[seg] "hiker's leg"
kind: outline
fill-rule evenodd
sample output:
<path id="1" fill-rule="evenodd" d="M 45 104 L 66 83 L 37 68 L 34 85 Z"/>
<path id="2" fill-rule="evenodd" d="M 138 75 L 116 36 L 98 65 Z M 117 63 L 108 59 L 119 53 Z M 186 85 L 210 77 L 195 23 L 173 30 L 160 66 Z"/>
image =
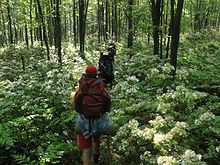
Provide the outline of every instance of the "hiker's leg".
<path id="1" fill-rule="evenodd" d="M 92 158 L 92 146 L 91 148 L 83 149 L 82 152 L 82 159 L 83 165 L 91 165 L 92 163 L 91 156 Z"/>
<path id="2" fill-rule="evenodd" d="M 77 143 L 79 147 L 79 148 L 82 152 L 82 157 L 83 165 L 91 165 L 92 163 L 92 140 L 91 138 L 87 139 L 81 134 L 78 134 L 77 137 Z"/>
<path id="3" fill-rule="evenodd" d="M 98 163 L 100 154 L 100 138 L 98 137 L 99 138 L 94 138 L 93 143 L 93 159 L 94 163 Z"/>

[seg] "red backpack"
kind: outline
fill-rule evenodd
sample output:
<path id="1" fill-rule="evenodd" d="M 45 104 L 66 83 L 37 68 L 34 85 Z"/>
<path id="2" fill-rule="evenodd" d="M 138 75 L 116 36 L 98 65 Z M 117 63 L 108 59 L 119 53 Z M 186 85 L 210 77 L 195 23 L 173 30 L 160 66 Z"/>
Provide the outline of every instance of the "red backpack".
<path id="1" fill-rule="evenodd" d="M 109 112 L 110 110 L 111 103 L 111 99 L 106 89 L 102 79 L 90 78 L 81 78 L 79 88 L 75 95 L 74 99 L 75 105 L 75 110 L 83 115 L 88 118 L 97 118 L 99 117 L 106 112 Z"/>

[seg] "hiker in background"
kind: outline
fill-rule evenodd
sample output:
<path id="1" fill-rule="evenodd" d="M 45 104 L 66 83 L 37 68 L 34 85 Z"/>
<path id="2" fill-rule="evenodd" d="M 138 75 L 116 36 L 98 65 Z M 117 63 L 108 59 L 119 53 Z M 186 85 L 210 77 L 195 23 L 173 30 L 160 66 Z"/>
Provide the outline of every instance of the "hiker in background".
<path id="1" fill-rule="evenodd" d="M 103 52 L 100 53 L 99 64 L 98 69 L 100 73 L 100 75 L 99 76 L 104 79 L 104 80 L 106 84 L 110 84 L 110 88 L 112 85 L 112 81 L 113 83 L 114 77 L 113 68 L 114 58 L 116 54 L 116 47 L 114 43 L 110 43 L 107 49 L 107 51 Z"/>
<path id="2" fill-rule="evenodd" d="M 106 89 L 106 85 L 102 79 L 97 77 L 97 71 L 96 67 L 92 66 L 87 66 L 84 76 L 80 79 L 78 91 L 77 89 L 74 99 L 74 108 L 79 114 L 76 121 L 77 137 L 77 143 L 82 153 L 82 157 L 83 165 L 89 165 L 93 163 L 98 163 L 100 153 L 99 152 L 100 140 L 100 136 L 107 133 L 111 132 L 111 123 L 106 112 L 110 111 L 111 102 L 111 98 Z"/>
<path id="3" fill-rule="evenodd" d="M 114 63 L 114 58 L 116 54 L 116 47 L 115 43 L 111 42 L 108 47 L 107 49 L 109 54 L 109 57 L 110 55 L 112 60 Z"/>

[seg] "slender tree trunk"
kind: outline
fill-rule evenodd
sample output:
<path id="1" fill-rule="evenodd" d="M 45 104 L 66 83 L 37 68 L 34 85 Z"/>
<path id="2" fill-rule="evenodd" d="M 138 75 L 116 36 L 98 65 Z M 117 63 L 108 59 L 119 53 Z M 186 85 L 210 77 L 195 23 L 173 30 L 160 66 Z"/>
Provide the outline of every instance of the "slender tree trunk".
<path id="1" fill-rule="evenodd" d="M 74 43 L 75 49 L 77 45 L 77 34 L 76 25 L 77 27 L 76 18 L 76 0 L 73 0 L 73 29 Z"/>
<path id="2" fill-rule="evenodd" d="M 5 19 L 3 12 L 2 13 L 2 21 L 3 35 L 3 42 L 4 40 L 3 44 L 7 44 L 8 41 L 6 33 L 6 28 L 5 24 L 6 26 Z"/>
<path id="3" fill-rule="evenodd" d="M 172 30 L 174 22 L 174 10 L 175 0 L 171 0 L 170 3 L 170 18 L 171 16 L 170 21 L 169 32 L 167 45 L 166 50 L 166 58 L 170 57 L 169 56 L 170 44 L 171 37 L 173 36 L 173 31 Z"/>
<path id="4" fill-rule="evenodd" d="M 15 21 L 13 24 L 14 28 L 14 42 L 16 45 L 19 40 L 18 35 L 18 34 L 16 26 L 16 25 Z"/>
<path id="5" fill-rule="evenodd" d="M 85 5 L 85 1 L 83 0 L 79 0 L 79 32 L 80 48 L 80 55 L 83 59 L 85 58 L 84 53 L 84 43 L 85 45 L 84 41 L 85 43 L 84 36 L 84 31 L 83 33 L 85 26 L 84 17 Z"/>
<path id="6" fill-rule="evenodd" d="M 83 0 L 79 0 L 79 31 L 80 47 L 80 55 L 84 60 L 85 58 L 85 53 L 84 55 L 85 45 L 85 38 L 86 26 L 86 22 L 87 12 L 88 8 L 89 0 L 85 1 Z"/>
<path id="7" fill-rule="evenodd" d="M 97 0 L 97 21 L 98 25 L 97 23 L 98 33 L 98 43 L 102 42 L 101 41 L 101 23 L 102 25 L 101 18 L 101 11 L 100 4 L 100 0 Z"/>
<path id="8" fill-rule="evenodd" d="M 13 38 L 12 25 L 11 13 L 10 8 L 10 4 L 9 0 L 7 2 L 7 10 L 8 18 L 9 32 L 9 43 L 12 44 L 13 44 Z"/>
<path id="9" fill-rule="evenodd" d="M 107 23 L 109 22 L 108 19 L 108 9 L 109 3 L 108 5 L 108 0 L 105 0 L 105 40 L 108 40 L 108 32 L 109 34 L 108 28 L 109 24 Z"/>
<path id="10" fill-rule="evenodd" d="M 55 10 L 55 19 L 54 34 L 55 46 L 57 53 L 58 57 L 58 61 L 60 65 L 61 67 L 62 65 L 62 56 L 61 49 L 62 51 L 61 43 L 62 37 L 61 24 L 60 13 L 59 9 L 60 5 L 59 2 L 61 1 L 57 0 L 53 0 L 56 2 L 54 2 Z"/>
<path id="11" fill-rule="evenodd" d="M 179 44 L 180 28 L 181 23 L 181 19 L 183 8 L 184 0 L 178 0 L 177 6 L 174 19 L 172 28 L 172 32 L 171 47 L 171 61 L 170 61 L 173 66 L 174 66 L 175 70 L 173 73 L 174 78 L 175 76 L 177 64 L 177 53 Z"/>
<path id="12" fill-rule="evenodd" d="M 49 45 L 51 46 L 55 45 L 54 42 L 54 14 L 55 16 L 54 11 L 55 13 L 54 9 L 53 0 L 50 0 L 50 4 L 47 9 L 48 11 L 46 12 L 51 13 L 48 17 L 47 15 L 47 21 L 48 37 Z"/>
<path id="13" fill-rule="evenodd" d="M 27 48 L 29 48 L 29 44 L 28 33 L 27 23 L 25 23 L 25 39 Z"/>
<path id="14" fill-rule="evenodd" d="M 32 28 L 33 30 L 32 25 L 33 27 L 32 22 L 32 0 L 30 0 L 30 7 L 29 8 L 31 9 L 29 9 L 30 23 L 30 35 L 31 43 L 31 47 L 33 47 L 33 32 Z"/>
<path id="15" fill-rule="evenodd" d="M 121 11 L 122 10 L 118 9 L 118 39 L 120 42 L 121 34 L 121 23 L 122 25 L 121 20 Z"/>
<path id="16" fill-rule="evenodd" d="M 44 22 L 44 18 L 42 10 L 40 3 L 40 0 L 36 0 L 37 2 L 38 9 L 39 15 L 43 29 L 43 37 L 47 52 L 47 59 L 50 60 L 50 55 L 49 48 L 48 39 L 46 31 L 46 27 Z"/>
<path id="17" fill-rule="evenodd" d="M 112 6 L 114 9 L 113 8 L 114 12 L 114 18 L 112 15 L 113 24 L 114 32 L 115 40 L 118 41 L 118 18 L 117 14 L 118 16 L 117 7 L 117 0 L 114 0 L 114 5 Z"/>
<path id="18" fill-rule="evenodd" d="M 128 48 L 132 48 L 133 44 L 133 19 L 132 10 L 133 0 L 128 0 L 128 42 L 127 42 L 128 44 Z"/>
<path id="19" fill-rule="evenodd" d="M 161 0 L 151 0 L 151 6 L 152 4 L 151 8 L 152 16 L 153 28 L 153 32 L 154 48 L 154 53 L 155 55 L 159 55 L 159 38 L 160 22 L 160 17 L 161 11 L 160 13 L 161 4 Z"/>
<path id="20" fill-rule="evenodd" d="M 160 59 L 164 58 L 163 57 L 163 28 L 162 30 L 163 22 L 163 16 L 164 2 L 165 1 L 161 0 L 161 4 L 160 17 L 160 28 L 161 26 L 160 31 Z"/>

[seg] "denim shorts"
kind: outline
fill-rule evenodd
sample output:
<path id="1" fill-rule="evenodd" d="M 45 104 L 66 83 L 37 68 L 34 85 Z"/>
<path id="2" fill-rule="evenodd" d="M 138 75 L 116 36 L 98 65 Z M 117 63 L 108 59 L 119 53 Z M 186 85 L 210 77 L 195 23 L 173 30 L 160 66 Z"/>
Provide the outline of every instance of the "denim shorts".
<path id="1" fill-rule="evenodd" d="M 106 133 L 107 132 L 111 130 L 112 126 L 112 122 L 109 117 L 108 114 L 103 114 L 100 118 L 96 119 L 88 119 L 86 118 L 81 114 L 77 116 L 76 121 L 76 130 L 80 131 L 84 136 L 86 138 L 88 138 L 92 136 L 99 136 Z"/>

